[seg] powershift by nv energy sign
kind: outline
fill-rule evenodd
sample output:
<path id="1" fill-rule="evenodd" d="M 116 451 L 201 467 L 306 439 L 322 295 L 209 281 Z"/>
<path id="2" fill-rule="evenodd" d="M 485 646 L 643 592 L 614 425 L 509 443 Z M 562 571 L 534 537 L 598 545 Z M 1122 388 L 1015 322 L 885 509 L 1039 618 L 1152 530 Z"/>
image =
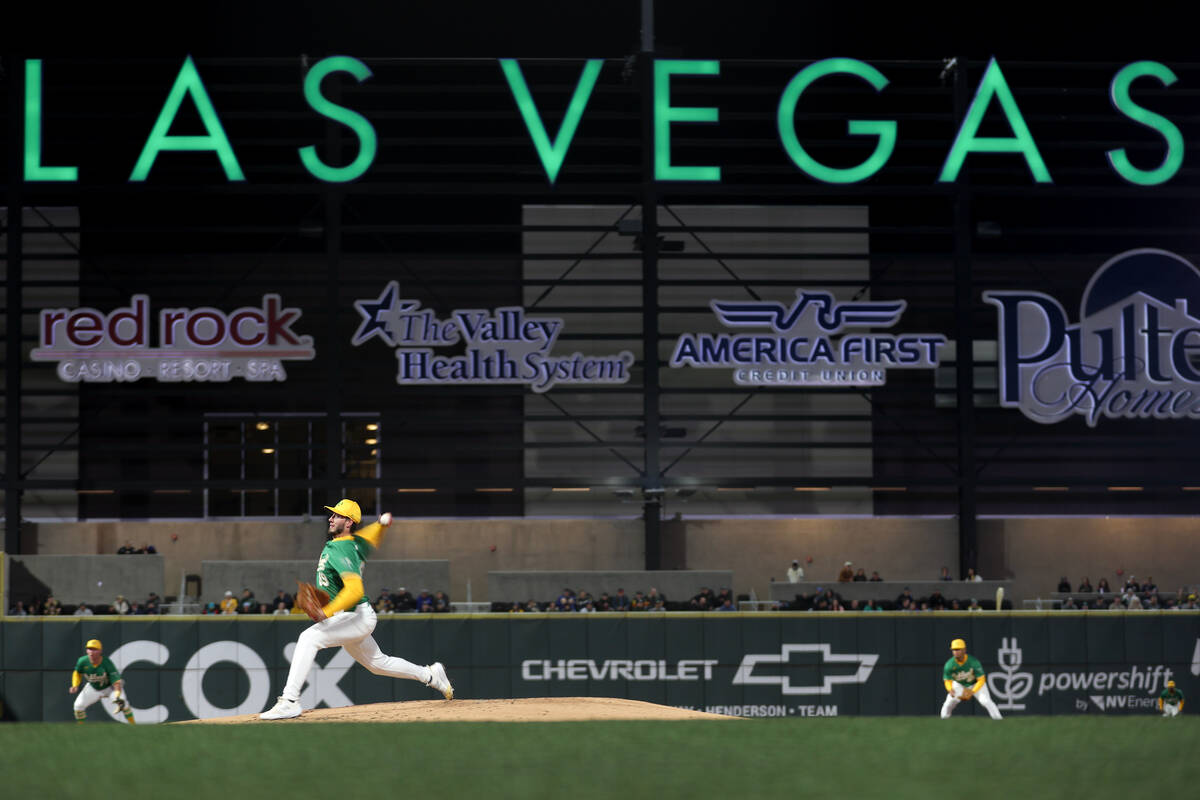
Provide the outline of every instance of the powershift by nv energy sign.
<path id="1" fill-rule="evenodd" d="M 792 304 L 768 301 L 712 301 L 710 305 L 718 321 L 735 332 L 685 333 L 678 338 L 669 363 L 671 367 L 730 368 L 735 384 L 754 386 L 879 386 L 885 384 L 887 369 L 932 368 L 938 366 L 939 352 L 947 342 L 945 335 L 934 333 L 894 333 L 869 330 L 876 327 L 890 328 L 898 323 L 907 305 L 905 300 L 839 302 L 831 293 L 800 288 Z"/>
<path id="2" fill-rule="evenodd" d="M 1099 267 L 1083 292 L 1076 323 L 1055 298 L 1036 291 L 987 291 L 982 298 L 997 308 L 1000 399 L 1002 406 L 1019 409 L 1029 419 L 1049 425 L 1079 415 L 1092 427 L 1102 419 L 1148 419 L 1171 420 L 1200 418 L 1200 271 L 1183 257 L 1158 249 L 1141 249 L 1120 253 Z"/>

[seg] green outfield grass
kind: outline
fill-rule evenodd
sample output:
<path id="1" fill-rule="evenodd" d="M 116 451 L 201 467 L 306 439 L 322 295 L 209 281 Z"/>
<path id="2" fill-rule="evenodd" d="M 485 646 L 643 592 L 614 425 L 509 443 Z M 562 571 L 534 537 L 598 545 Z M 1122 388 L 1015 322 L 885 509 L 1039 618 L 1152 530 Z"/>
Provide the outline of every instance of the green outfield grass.
<path id="1" fill-rule="evenodd" d="M 1200 719 L 1145 717 L 1004 719 L 862 718 L 674 722 L 307 724 L 124 727 L 111 724 L 35 723 L 0 725 L 0 782 L 5 797 L 133 800 L 145 797 L 239 800 L 315 797 L 440 799 L 479 798 L 546 798 L 623 800 L 637 798 L 786 798 L 817 791 L 827 798 L 924 798 L 945 794 L 970 798 L 1114 797 L 1175 792 L 1188 797 L 1200 783 Z"/>

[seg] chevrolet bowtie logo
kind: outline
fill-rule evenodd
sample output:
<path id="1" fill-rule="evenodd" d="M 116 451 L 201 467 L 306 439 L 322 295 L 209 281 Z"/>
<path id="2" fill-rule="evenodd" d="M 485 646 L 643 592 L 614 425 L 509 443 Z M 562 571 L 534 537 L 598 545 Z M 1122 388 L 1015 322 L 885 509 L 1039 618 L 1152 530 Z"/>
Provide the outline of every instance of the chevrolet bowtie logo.
<path id="1" fill-rule="evenodd" d="M 779 685 L 783 695 L 818 695 L 831 694 L 835 684 L 857 684 L 866 682 L 879 658 L 878 654 L 832 654 L 830 644 L 785 644 L 779 654 L 749 654 L 744 657 L 732 681 L 736 685 Z M 793 653 L 819 653 L 823 664 L 851 664 L 857 666 L 857 671 L 848 674 L 824 675 L 821 686 L 793 686 L 787 675 L 753 675 L 755 667 L 760 664 L 770 664 L 787 665 Z"/>

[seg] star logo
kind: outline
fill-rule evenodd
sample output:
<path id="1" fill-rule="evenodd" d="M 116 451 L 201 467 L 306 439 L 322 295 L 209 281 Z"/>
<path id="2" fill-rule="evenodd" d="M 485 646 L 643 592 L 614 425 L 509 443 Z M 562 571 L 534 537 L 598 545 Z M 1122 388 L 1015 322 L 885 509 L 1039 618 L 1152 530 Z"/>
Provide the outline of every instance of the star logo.
<path id="1" fill-rule="evenodd" d="M 395 333 L 400 316 L 415 309 L 420 305 L 417 301 L 399 299 L 399 287 L 397 281 L 390 281 L 376 300 L 355 300 L 354 306 L 363 319 L 351 342 L 352 346 L 358 346 L 377 335 L 390 346 L 396 346 Z"/>

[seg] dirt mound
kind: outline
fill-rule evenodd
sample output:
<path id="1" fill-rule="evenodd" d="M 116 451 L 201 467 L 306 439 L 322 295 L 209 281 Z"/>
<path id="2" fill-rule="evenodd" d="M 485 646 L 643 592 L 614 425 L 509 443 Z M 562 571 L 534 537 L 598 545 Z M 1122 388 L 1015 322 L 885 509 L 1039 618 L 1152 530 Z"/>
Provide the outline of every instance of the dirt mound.
<path id="1" fill-rule="evenodd" d="M 619 698 L 563 697 L 449 701 L 437 700 L 371 704 L 336 708 L 323 708 L 306 711 L 299 717 L 281 723 L 327 722 L 446 722 L 450 721 L 537 722 L 605 720 L 645 720 L 734 719 L 726 716 Z M 256 714 L 188 721 L 176 724 L 221 724 L 262 723 Z"/>

